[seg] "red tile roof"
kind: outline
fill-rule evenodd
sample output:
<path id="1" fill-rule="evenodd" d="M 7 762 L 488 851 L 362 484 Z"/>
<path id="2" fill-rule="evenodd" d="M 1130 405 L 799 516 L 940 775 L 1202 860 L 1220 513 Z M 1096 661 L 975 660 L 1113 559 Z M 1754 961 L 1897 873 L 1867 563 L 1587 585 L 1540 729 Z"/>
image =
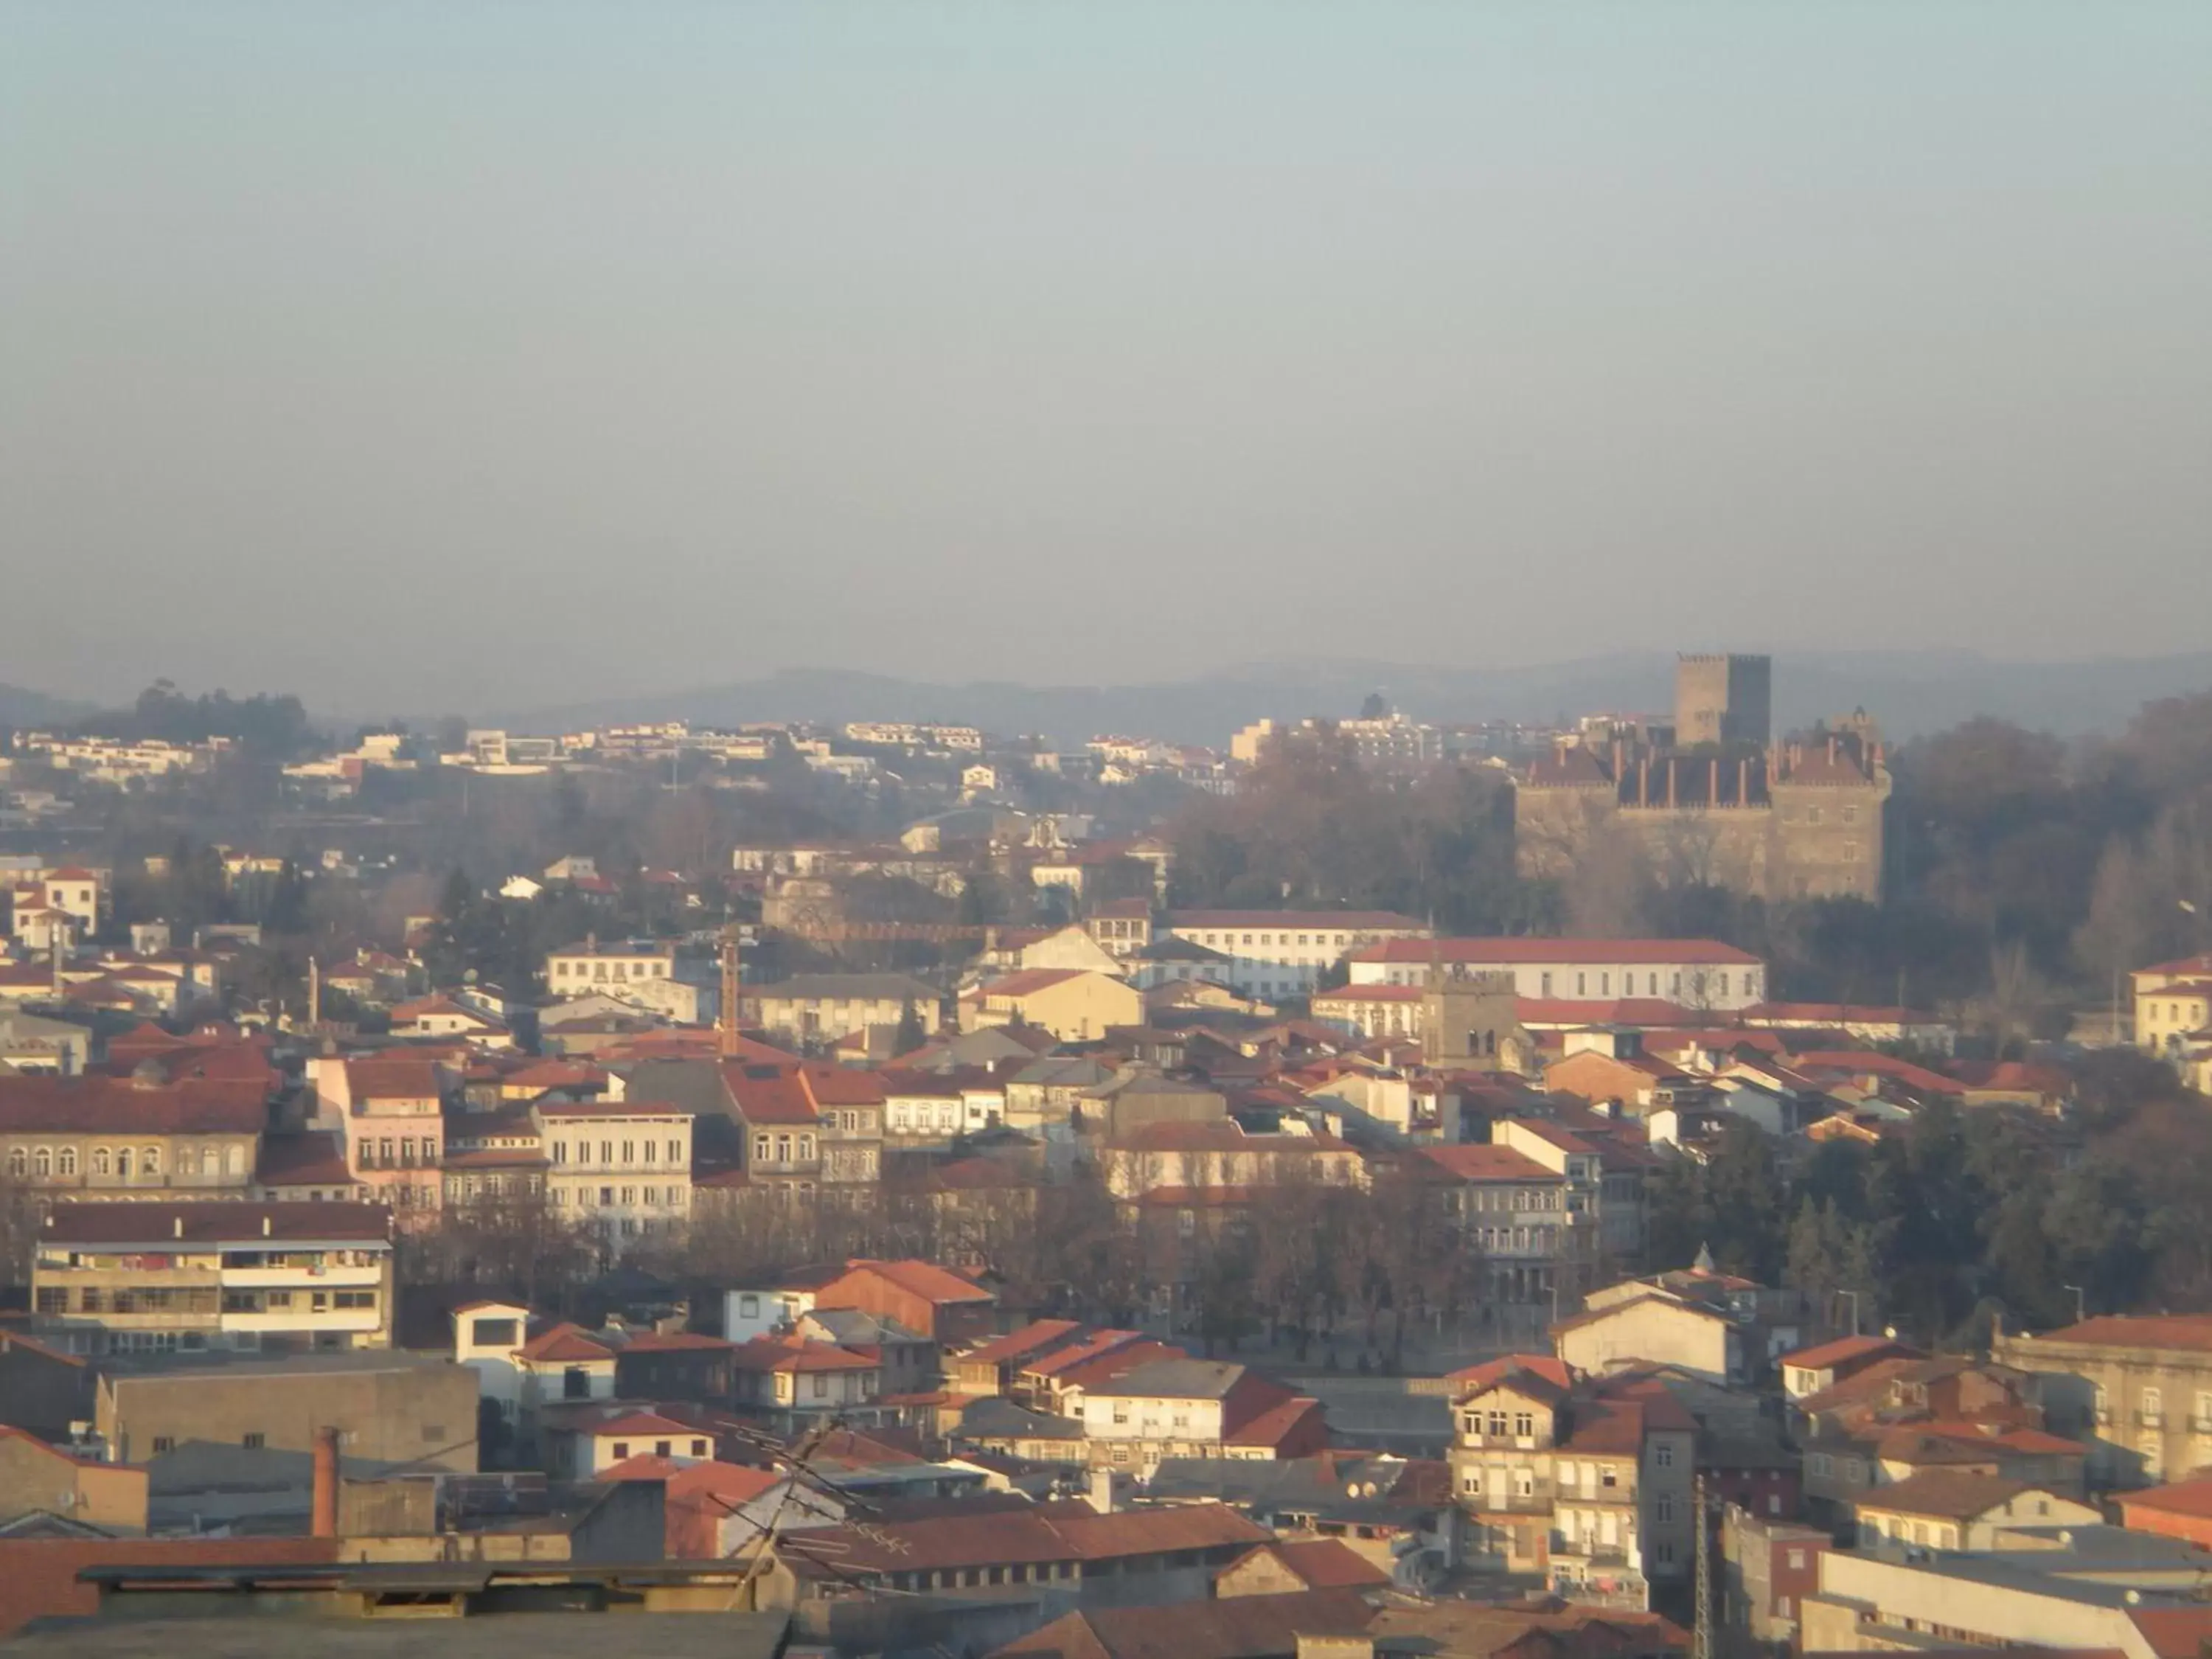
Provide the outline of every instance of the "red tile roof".
<path id="1" fill-rule="evenodd" d="M 1565 1362 L 1547 1355 L 1511 1354 L 1448 1374 L 1445 1380 L 1457 1386 L 1452 1390 L 1454 1399 L 1462 1399 L 1509 1382 L 1526 1389 L 1533 1381 L 1540 1391 L 1563 1397 L 1573 1390 L 1573 1373 Z"/>
<path id="2" fill-rule="evenodd" d="M 918 1260 L 854 1259 L 847 1263 L 848 1273 L 820 1287 L 817 1304 L 826 1308 L 837 1306 L 832 1298 L 843 1278 L 866 1273 L 884 1279 L 908 1293 L 939 1305 L 995 1302 L 995 1295 L 955 1270 Z"/>
<path id="3" fill-rule="evenodd" d="M 1557 1184 L 1565 1178 L 1514 1148 L 1492 1144 L 1465 1144 L 1421 1148 L 1422 1160 L 1461 1182 L 1523 1182 Z"/>
<path id="4" fill-rule="evenodd" d="M 2212 1478 L 2197 1478 L 2116 1495 L 2124 1516 L 2127 1510 L 2140 1509 L 2149 1512 L 2212 1520 Z M 2130 1516 L 2124 1522 L 2131 1528 L 2136 1523 Z"/>
<path id="5" fill-rule="evenodd" d="M 40 1074 L 0 1075 L 0 1133 L 83 1132 L 97 1133 L 252 1133 L 266 1127 L 265 1089 L 255 1079 L 188 1079 L 174 1082 L 148 1082 L 93 1074 L 66 1078 Z"/>
<path id="6" fill-rule="evenodd" d="M 2053 1332 L 2038 1340 L 2041 1342 L 2084 1344 L 2143 1349 L 2212 1352 L 2212 1315 L 2100 1316 Z"/>
<path id="7" fill-rule="evenodd" d="M 705 1432 L 695 1425 L 676 1420 L 648 1409 L 641 1409 L 592 1425 L 588 1431 L 593 1437 L 656 1436 L 677 1436 L 696 1437 Z"/>
<path id="8" fill-rule="evenodd" d="M 819 1115 L 799 1077 L 797 1064 L 774 1065 L 731 1061 L 720 1069 L 739 1115 L 747 1126 L 816 1126 L 819 1121 Z"/>
<path id="9" fill-rule="evenodd" d="M 1066 982 L 1091 975 L 1088 970 L 1060 969 L 1024 969 L 987 981 L 968 994 L 963 1000 L 1021 997 L 1033 994 Z"/>
<path id="10" fill-rule="evenodd" d="M 1315 1447 L 1326 1443 L 1323 1402 L 1314 1397 L 1292 1395 L 1267 1403 L 1234 1427 L 1225 1427 L 1221 1438 L 1225 1445 L 1277 1449 L 1289 1445 L 1306 1449 L 1305 1442 Z M 1236 1402 L 1224 1400 L 1225 1410 Z M 1279 1385 L 1269 1384 L 1270 1389 L 1279 1392 Z"/>
<path id="11" fill-rule="evenodd" d="M 575 1363 L 613 1359 L 615 1352 L 573 1323 L 562 1322 L 525 1342 L 518 1351 L 522 1358 L 534 1362 L 562 1362 Z"/>
<path id="12" fill-rule="evenodd" d="M 1776 1363 L 1784 1366 L 1822 1370 L 1854 1360 L 1893 1356 L 1905 1358 L 1919 1358 L 1918 1351 L 1889 1339 L 1877 1336 L 1863 1335 L 1839 1339 L 1785 1353 Z"/>
<path id="13" fill-rule="evenodd" d="M 1301 1540 L 1280 1540 L 1253 1553 L 1271 1553 L 1289 1566 L 1310 1589 L 1382 1588 L 1391 1584 L 1390 1576 L 1335 1537 Z"/>

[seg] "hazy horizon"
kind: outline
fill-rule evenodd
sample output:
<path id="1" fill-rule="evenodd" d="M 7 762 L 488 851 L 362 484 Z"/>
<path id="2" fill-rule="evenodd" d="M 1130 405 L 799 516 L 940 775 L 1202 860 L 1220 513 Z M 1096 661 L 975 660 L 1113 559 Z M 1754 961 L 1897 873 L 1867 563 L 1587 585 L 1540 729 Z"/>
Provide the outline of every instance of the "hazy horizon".
<path id="1" fill-rule="evenodd" d="M 1942 653 L 2054 662 L 2195 652 L 2212 453 L 2211 9 L 2198 5 L 1113 6 L 251 5 L 0 7 L 1 489 L 16 615 L 0 681 L 109 702 L 163 674 L 191 689 L 292 690 L 318 709 L 502 709 L 703 688 L 815 665 L 958 684 L 1146 684 L 1285 659 L 1522 667 L 1679 647 Z"/>

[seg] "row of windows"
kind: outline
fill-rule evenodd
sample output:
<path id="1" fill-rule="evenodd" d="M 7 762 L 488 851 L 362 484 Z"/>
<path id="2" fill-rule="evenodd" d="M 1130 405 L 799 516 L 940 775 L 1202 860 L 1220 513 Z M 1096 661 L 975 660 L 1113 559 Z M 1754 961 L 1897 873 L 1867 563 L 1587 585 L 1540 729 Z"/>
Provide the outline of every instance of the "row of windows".
<path id="1" fill-rule="evenodd" d="M 669 960 L 651 958 L 583 961 L 557 958 L 551 962 L 553 978 L 597 981 L 661 978 L 672 976 L 672 966 Z"/>
<path id="2" fill-rule="evenodd" d="M 2175 1023 L 2200 1021 L 2205 1018 L 2203 1003 L 2187 1004 L 2177 1002 L 2168 1004 L 2164 1013 L 2160 1013 L 2160 1006 L 2154 1002 L 2147 1005 L 2145 1018 L 2149 1021 L 2164 1020 Z"/>
<path id="3" fill-rule="evenodd" d="M 1276 948 L 1310 945 L 1328 948 L 1341 948 L 1348 937 L 1344 934 L 1299 934 L 1283 933 L 1279 936 L 1263 933 L 1256 936 L 1257 945 Z M 1201 942 L 1208 946 L 1236 946 L 1239 941 L 1238 934 L 1207 932 Z M 1249 932 L 1241 935 L 1241 943 L 1245 945 L 1255 945 L 1255 936 Z"/>
<path id="4" fill-rule="evenodd" d="M 2164 1424 L 2163 1394 L 2159 1387 L 2145 1387 L 2138 1392 L 2136 1408 L 2138 1422 L 2146 1426 L 2157 1426 Z M 2201 1431 L 2212 1431 L 2212 1391 L 2197 1391 L 2194 1395 L 2191 1426 Z M 2095 1410 L 2100 1421 L 2109 1420 L 2111 1407 L 2109 1392 L 2100 1385 L 2094 1390 Z"/>
<path id="5" fill-rule="evenodd" d="M 801 1133 L 795 1137 L 789 1133 L 769 1134 L 763 1133 L 756 1134 L 754 1140 L 754 1157 L 757 1163 L 788 1163 L 793 1161 L 795 1154 L 799 1162 L 811 1162 L 815 1157 L 815 1136 L 811 1133 Z"/>
<path id="6" fill-rule="evenodd" d="M 679 1186 L 661 1187 L 652 1185 L 639 1187 L 626 1185 L 576 1188 L 573 1194 L 573 1206 L 580 1209 L 633 1207 L 641 1203 L 647 1206 L 684 1206 L 689 1202 L 686 1189 Z M 550 1196 L 553 1208 L 570 1207 L 572 1194 L 556 1187 Z"/>
<path id="7" fill-rule="evenodd" d="M 428 1137 L 381 1137 L 373 1140 L 365 1137 L 356 1143 L 357 1165 L 361 1169 L 429 1167 L 438 1164 L 442 1145 L 436 1138 Z"/>
<path id="8" fill-rule="evenodd" d="M 703 1459 L 708 1456 L 708 1442 L 702 1437 L 690 1439 L 688 1456 Z M 664 1459 L 677 1455 L 672 1449 L 675 1443 L 672 1440 L 663 1439 L 653 1443 L 653 1455 Z M 617 1461 L 627 1460 L 631 1455 L 632 1446 L 630 1442 L 619 1441 L 613 1443 L 612 1455 Z"/>
<path id="9" fill-rule="evenodd" d="M 602 1139 L 596 1143 L 599 1165 L 610 1166 L 653 1165 L 662 1161 L 664 1146 L 665 1164 L 673 1166 L 684 1163 L 683 1141 L 672 1137 L 664 1143 L 651 1139 L 616 1140 Z M 572 1142 L 557 1139 L 548 1143 L 550 1160 L 557 1166 L 573 1162 L 580 1165 L 592 1163 L 592 1152 L 595 1143 L 586 1138 Z"/>
<path id="10" fill-rule="evenodd" d="M 888 1108 L 889 1127 L 894 1131 L 928 1131 L 933 1126 L 933 1109 L 927 1103 L 914 1104 L 896 1103 Z M 950 1132 L 959 1126 L 965 1110 L 960 1103 L 947 1101 L 937 1103 L 934 1112 L 934 1127 Z"/>
<path id="11" fill-rule="evenodd" d="M 18 1145 L 9 1151 L 8 1174 L 15 1179 L 76 1176 L 80 1171 L 80 1150 L 74 1146 L 25 1147 Z M 93 1176 L 160 1176 L 163 1161 L 161 1146 L 150 1145 L 142 1148 L 94 1146 L 84 1159 Z M 201 1154 L 185 1147 L 176 1156 L 176 1172 L 179 1176 L 228 1174 L 236 1177 L 245 1175 L 245 1148 L 240 1144 L 225 1149 L 208 1148 Z"/>

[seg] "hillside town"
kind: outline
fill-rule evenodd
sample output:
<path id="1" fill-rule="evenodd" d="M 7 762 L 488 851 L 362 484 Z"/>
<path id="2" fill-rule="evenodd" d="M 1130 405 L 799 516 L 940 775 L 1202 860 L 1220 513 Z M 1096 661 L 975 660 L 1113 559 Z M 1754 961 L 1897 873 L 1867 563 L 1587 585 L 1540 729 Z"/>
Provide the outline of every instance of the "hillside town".
<path id="1" fill-rule="evenodd" d="M 1685 656 L 1669 712 L 1450 729 L 1394 712 L 1259 720 L 1213 750 L 1103 735 L 1076 751 L 930 723 L 323 734 L 264 701 L 227 731 L 10 733 L 0 1007 L 0 1639 L 93 1654 L 246 1606 L 268 1652 L 320 1640 L 301 1621 L 465 1615 L 477 1632 L 641 1613 L 672 1651 L 1316 1659 L 1410 1653 L 1615 1659 L 2021 1647 L 2193 1659 L 2212 1627 L 2212 1323 L 2200 1195 L 2212 1164 L 2212 951 L 2191 945 L 2195 897 L 2098 871 L 2070 988 L 2023 933 L 1961 952 L 1939 926 L 1931 839 L 1891 805 L 1940 800 L 1948 751 L 2021 755 L 1982 732 L 1891 750 L 1866 711 L 1778 732 L 1768 658 Z M 2185 711 L 2150 708 L 2132 744 L 2179 728 Z"/>

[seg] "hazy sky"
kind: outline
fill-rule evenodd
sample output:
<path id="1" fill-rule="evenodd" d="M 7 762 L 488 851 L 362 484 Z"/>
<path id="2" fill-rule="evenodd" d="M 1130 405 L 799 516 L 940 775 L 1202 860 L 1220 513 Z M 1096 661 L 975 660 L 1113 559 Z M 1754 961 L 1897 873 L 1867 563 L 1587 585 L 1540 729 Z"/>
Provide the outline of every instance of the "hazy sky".
<path id="1" fill-rule="evenodd" d="M 549 3 L 6 0 L 0 33 L 0 680 L 84 696 L 125 693 L 159 672 L 195 687 L 299 689 L 316 708 L 434 711 L 702 684 L 815 662 L 945 678 L 1127 680 L 1300 654 L 1514 663 L 1636 646 L 1970 646 L 2005 655 L 2137 653 L 2203 646 L 2212 467 L 2212 3 L 2069 0 L 1453 3 Z"/>

